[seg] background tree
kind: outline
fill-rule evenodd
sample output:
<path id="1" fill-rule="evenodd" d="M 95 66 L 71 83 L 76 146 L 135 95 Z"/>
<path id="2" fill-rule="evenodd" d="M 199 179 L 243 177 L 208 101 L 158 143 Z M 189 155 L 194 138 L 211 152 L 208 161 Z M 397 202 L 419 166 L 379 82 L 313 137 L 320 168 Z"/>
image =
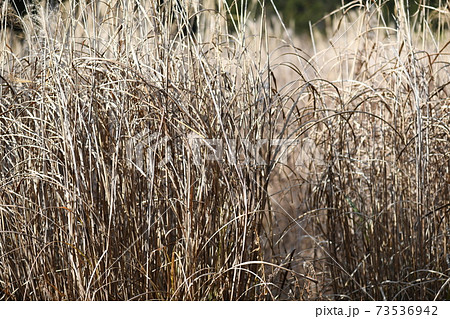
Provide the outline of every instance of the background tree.
<path id="1" fill-rule="evenodd" d="M 299 33 L 308 31 L 310 22 L 313 24 L 317 22 L 328 13 L 346 4 L 353 2 L 356 4 L 359 2 L 363 5 L 367 2 L 364 0 L 359 1 L 351 0 L 273 0 L 274 3 L 287 25 L 295 25 L 295 30 Z M 420 5 L 425 5 L 431 7 L 438 7 L 443 5 L 446 2 L 442 0 L 403 0 L 408 8 L 411 16 L 418 11 Z M 384 9 L 386 19 L 389 21 L 393 17 L 395 5 L 395 0 L 379 0 L 375 1 Z M 319 29 L 323 29 L 323 26 L 319 25 Z"/>

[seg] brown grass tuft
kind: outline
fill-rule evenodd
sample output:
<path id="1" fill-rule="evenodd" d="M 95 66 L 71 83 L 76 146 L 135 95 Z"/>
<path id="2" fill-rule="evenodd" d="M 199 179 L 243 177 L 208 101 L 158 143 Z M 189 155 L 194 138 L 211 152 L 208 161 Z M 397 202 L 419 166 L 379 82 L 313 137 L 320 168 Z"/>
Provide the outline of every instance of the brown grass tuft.
<path id="1" fill-rule="evenodd" d="M 327 17 L 327 35 L 312 32 L 311 47 L 290 36 L 278 19 L 264 16 L 265 8 L 253 0 L 250 13 L 238 0 L 228 7 L 225 3 L 182 1 L 179 7 L 152 1 L 138 2 L 82 1 L 66 3 L 61 10 L 43 10 L 24 27 L 24 37 L 19 46 L 6 28 L 0 30 L 0 299 L 7 300 L 324 300 L 336 299 L 367 300 L 442 300 L 450 298 L 449 216 L 450 206 L 450 150 L 448 9 L 421 6 L 413 24 L 398 0 L 396 25 L 389 25 L 383 20 L 381 7 L 371 0 L 360 7 L 359 0 Z M 196 23 L 196 32 L 188 31 Z"/>

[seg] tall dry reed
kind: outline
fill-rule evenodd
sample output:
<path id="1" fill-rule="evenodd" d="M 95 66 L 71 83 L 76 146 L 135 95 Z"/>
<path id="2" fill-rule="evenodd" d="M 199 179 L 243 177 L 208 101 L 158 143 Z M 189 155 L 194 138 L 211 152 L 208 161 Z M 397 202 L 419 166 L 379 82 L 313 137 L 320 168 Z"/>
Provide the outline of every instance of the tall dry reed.
<path id="1" fill-rule="evenodd" d="M 265 2 L 248 1 L 182 1 L 176 2 L 150 1 L 80 1 L 63 3 L 58 11 L 43 7 L 37 16 L 23 21 L 23 40 L 18 41 L 8 29 L 1 29 L 0 56 L 0 297 L 5 300 L 214 300 L 449 299 L 449 228 L 450 192 L 448 9 L 424 6 L 412 17 L 398 0 L 395 25 L 384 20 L 381 3 L 354 1 L 327 18 L 327 35 L 313 32 L 308 45 L 288 32 L 278 17 L 265 17 Z"/>

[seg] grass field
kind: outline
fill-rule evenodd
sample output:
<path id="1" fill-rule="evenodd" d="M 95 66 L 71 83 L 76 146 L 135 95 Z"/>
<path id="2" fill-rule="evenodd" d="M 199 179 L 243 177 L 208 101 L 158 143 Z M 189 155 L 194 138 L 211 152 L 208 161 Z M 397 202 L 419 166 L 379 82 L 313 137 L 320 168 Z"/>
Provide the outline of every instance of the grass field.
<path id="1" fill-rule="evenodd" d="M 396 0 L 395 18 L 385 18 L 382 1 L 353 1 L 325 18 L 325 34 L 312 25 L 310 35 L 295 36 L 277 16 L 264 15 L 271 1 L 177 1 L 93 1 L 82 0 L 60 4 L 59 9 L 40 8 L 37 16 L 20 19 L 23 31 L 18 33 L 7 28 L 4 14 L 0 31 L 0 300 L 450 300 L 450 15 L 448 5 L 434 8 L 422 1 L 418 12 L 409 12 L 404 2 Z"/>

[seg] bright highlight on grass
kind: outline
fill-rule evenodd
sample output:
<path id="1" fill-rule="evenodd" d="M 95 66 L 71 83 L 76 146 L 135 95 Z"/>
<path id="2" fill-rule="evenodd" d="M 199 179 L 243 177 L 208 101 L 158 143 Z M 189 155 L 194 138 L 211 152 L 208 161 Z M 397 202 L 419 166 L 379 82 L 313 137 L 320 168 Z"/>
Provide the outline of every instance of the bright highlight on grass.
<path id="1" fill-rule="evenodd" d="M 353 1 L 325 18 L 326 32 L 321 34 L 312 24 L 310 38 L 294 36 L 278 17 L 265 14 L 272 1 L 92 1 L 80 0 L 61 3 L 58 8 L 40 7 L 36 16 L 15 17 L 22 31 L 7 29 L 7 15 L 2 15 L 0 37 L 0 300 L 444 300 L 450 298 L 450 75 L 449 6 L 432 7 L 424 0 L 415 13 L 402 1 L 396 1 L 396 16 L 387 20 L 381 1 Z M 213 160 L 217 150 L 220 141 L 220 160 Z M 7 0 L 0 9 L 6 13 Z"/>

